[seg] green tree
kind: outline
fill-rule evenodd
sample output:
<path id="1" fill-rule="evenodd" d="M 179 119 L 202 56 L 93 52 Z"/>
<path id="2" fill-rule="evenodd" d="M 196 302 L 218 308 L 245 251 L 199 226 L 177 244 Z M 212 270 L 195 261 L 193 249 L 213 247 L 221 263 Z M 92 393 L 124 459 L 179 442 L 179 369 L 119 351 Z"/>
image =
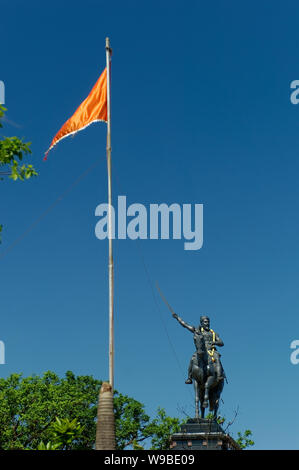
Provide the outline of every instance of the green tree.
<path id="1" fill-rule="evenodd" d="M 175 433 L 180 431 L 181 424 L 183 424 L 183 421 L 176 418 L 172 418 L 167 416 L 165 410 L 162 408 L 158 408 L 157 415 L 151 422 L 147 428 L 146 432 L 151 438 L 151 449 L 156 450 L 165 450 L 169 449 L 169 439 L 171 435 Z"/>
<path id="2" fill-rule="evenodd" d="M 97 394 L 101 383 L 89 376 L 75 376 L 72 372 L 68 372 L 61 380 L 55 373 L 49 371 L 42 376 L 31 376 L 23 378 L 21 374 L 12 374 L 7 379 L 0 378 L 0 449 L 36 449 L 40 442 L 48 443 L 52 438 L 53 431 L 52 426 L 56 418 L 72 420 L 76 418 L 84 428 L 84 432 L 72 447 L 78 449 L 92 448 L 94 441 L 94 426 L 97 403 Z"/>
<path id="3" fill-rule="evenodd" d="M 237 434 L 238 438 L 236 440 L 241 449 L 244 449 L 254 445 L 254 441 L 251 439 L 252 435 L 252 431 L 250 430 L 245 430 L 244 433 L 238 432 Z"/>
<path id="4" fill-rule="evenodd" d="M 57 445 L 57 439 L 53 439 L 53 430 L 58 419 L 66 425 L 66 421 L 80 423 L 80 433 L 66 445 L 71 449 L 92 449 L 95 441 L 96 427 L 97 404 L 101 382 L 90 376 L 76 376 L 71 372 L 67 372 L 63 378 L 59 378 L 55 373 L 48 371 L 42 376 L 32 376 L 23 378 L 21 374 L 13 374 L 5 379 L 0 377 L 0 449 L 6 450 L 13 449 L 37 449 L 39 445 L 52 448 Z M 134 399 L 115 391 L 114 398 L 114 409 L 116 420 L 116 435 L 117 449 L 140 448 L 142 444 L 152 448 L 161 449 L 167 447 L 169 435 L 179 429 L 179 419 L 166 416 L 165 410 L 159 410 L 156 418 L 152 419 L 145 412 L 144 405 Z"/>
<path id="5" fill-rule="evenodd" d="M 145 449 L 142 445 L 144 441 L 146 446 L 150 441 L 150 450 L 159 449 L 161 450 L 169 448 L 169 438 L 174 432 L 178 432 L 182 423 L 178 418 L 174 418 L 167 416 L 164 409 L 158 408 L 157 416 L 151 420 L 144 410 L 144 405 L 134 399 L 128 397 L 117 393 L 114 402 L 114 406 L 116 429 L 116 440 L 118 449 L 124 449 L 130 446 L 134 449 L 138 450 Z"/>
<path id="6" fill-rule="evenodd" d="M 52 433 L 51 441 L 45 444 L 41 441 L 36 450 L 71 450 L 75 440 L 77 442 L 82 433 L 83 429 L 80 423 L 79 424 L 76 418 L 71 421 L 67 418 L 58 419 L 57 416 L 55 422 L 51 424 L 50 428 L 50 432 Z"/>
<path id="7" fill-rule="evenodd" d="M 23 181 L 37 175 L 37 173 L 31 164 L 21 164 L 24 156 L 31 154 L 30 142 L 25 143 L 22 139 L 15 137 L 4 137 L 0 139 L 0 179 L 7 177 L 15 181 L 19 180 Z M 3 128 L 2 121 L 6 109 L 0 104 L 0 128 Z M 4 225 L 0 225 L 0 243 L 1 241 L 1 233 Z"/>
<path id="8" fill-rule="evenodd" d="M 96 435 L 96 421 L 99 392 L 102 382 L 90 376 L 77 376 L 69 371 L 61 378 L 53 372 L 49 371 L 40 376 L 36 375 L 23 378 L 21 374 L 13 374 L 6 378 L 0 378 L 0 450 L 25 449 L 53 450 L 58 449 L 84 450 L 93 449 Z M 114 391 L 114 407 L 116 430 L 116 441 L 117 449 L 154 449 L 161 450 L 169 448 L 169 438 L 173 433 L 178 432 L 183 421 L 168 416 L 163 408 L 159 408 L 155 417 L 151 419 L 145 411 L 144 405 L 133 398 Z M 246 429 L 245 433 L 238 433 L 237 441 L 242 449 L 253 445 L 251 438 L 252 432 Z M 223 425 L 225 418 L 219 418 Z"/>

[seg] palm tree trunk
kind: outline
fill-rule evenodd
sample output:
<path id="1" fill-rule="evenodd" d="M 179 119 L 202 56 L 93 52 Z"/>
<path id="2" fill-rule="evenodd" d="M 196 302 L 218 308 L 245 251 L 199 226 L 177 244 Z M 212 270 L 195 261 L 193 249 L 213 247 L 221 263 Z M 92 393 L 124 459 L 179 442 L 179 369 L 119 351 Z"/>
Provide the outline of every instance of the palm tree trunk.
<path id="1" fill-rule="evenodd" d="M 99 394 L 98 411 L 97 415 L 96 438 L 96 444 L 95 446 L 96 450 L 115 450 L 116 446 L 115 437 L 115 424 L 113 404 L 113 393 L 111 385 L 107 382 L 103 382 Z"/>

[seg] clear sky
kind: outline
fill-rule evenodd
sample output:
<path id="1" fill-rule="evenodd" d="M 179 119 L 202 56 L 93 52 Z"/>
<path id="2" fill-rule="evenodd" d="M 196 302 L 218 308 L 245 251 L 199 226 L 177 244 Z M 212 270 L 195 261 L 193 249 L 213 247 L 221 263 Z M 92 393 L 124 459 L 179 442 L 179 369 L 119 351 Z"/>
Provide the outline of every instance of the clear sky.
<path id="1" fill-rule="evenodd" d="M 2 0 L 0 8 L 1 34 L 0 80 L 5 82 L 7 115 L 3 135 L 16 135 L 32 141 L 32 160 L 40 176 L 28 182 L 1 181 L 0 214 L 4 230 L 0 250 L 1 308 L 0 338 L 6 346 L 6 365 L 0 365 L 1 377 L 17 371 L 27 375 L 52 370 L 62 376 L 66 371 L 108 379 L 108 304 L 107 243 L 95 237 L 95 207 L 107 200 L 106 143 L 106 124 L 94 124 L 73 138 L 64 139 L 49 155 L 47 163 L 41 160 L 55 133 L 85 98 L 105 66 L 105 37 L 109 35 L 112 48 L 112 127 L 113 197 L 126 194 L 128 203 L 204 204 L 204 245 L 199 251 L 186 251 L 182 240 L 115 240 L 115 264 L 115 388 L 143 402 L 149 414 L 163 406 L 169 415 L 182 417 L 193 412 L 193 387 L 184 384 L 189 360 L 194 348 L 192 334 L 181 327 L 171 316 L 154 289 L 156 280 L 175 311 L 188 323 L 198 325 L 200 314 L 210 315 L 211 325 L 223 339 L 222 360 L 229 382 L 225 387 L 220 412 L 230 421 L 238 408 L 238 416 L 229 431 L 233 434 L 251 428 L 257 449 L 299 449 L 298 408 L 299 367 L 290 362 L 290 342 L 299 338 L 299 218 L 299 107 L 290 102 L 290 82 L 299 78 L 298 2 L 234 1 L 143 2 L 119 1 L 50 2 Z"/>

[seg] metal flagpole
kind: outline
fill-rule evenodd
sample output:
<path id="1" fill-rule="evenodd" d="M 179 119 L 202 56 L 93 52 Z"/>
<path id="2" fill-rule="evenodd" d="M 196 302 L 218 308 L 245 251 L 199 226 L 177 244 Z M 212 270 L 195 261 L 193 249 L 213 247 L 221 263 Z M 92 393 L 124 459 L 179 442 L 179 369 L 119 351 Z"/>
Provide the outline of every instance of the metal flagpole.
<path id="1" fill-rule="evenodd" d="M 111 51 L 109 38 L 106 38 L 106 56 L 107 78 L 107 149 L 106 147 L 107 155 L 108 188 L 108 232 L 109 254 L 108 266 L 109 278 L 109 382 L 113 391 L 114 381 L 114 315 L 113 308 L 114 286 L 113 259 L 112 232 L 112 195 L 111 172 L 111 95 Z"/>

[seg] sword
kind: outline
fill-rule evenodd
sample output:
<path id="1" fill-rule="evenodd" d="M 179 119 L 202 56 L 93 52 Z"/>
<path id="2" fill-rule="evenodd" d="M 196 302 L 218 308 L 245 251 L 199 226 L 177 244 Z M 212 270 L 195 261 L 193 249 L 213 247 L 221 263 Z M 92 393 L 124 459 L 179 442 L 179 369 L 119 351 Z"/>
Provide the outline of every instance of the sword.
<path id="1" fill-rule="evenodd" d="M 162 299 L 172 314 L 172 315 L 176 315 L 174 311 L 166 299 L 161 291 L 157 282 L 156 283 L 156 287 Z"/>

